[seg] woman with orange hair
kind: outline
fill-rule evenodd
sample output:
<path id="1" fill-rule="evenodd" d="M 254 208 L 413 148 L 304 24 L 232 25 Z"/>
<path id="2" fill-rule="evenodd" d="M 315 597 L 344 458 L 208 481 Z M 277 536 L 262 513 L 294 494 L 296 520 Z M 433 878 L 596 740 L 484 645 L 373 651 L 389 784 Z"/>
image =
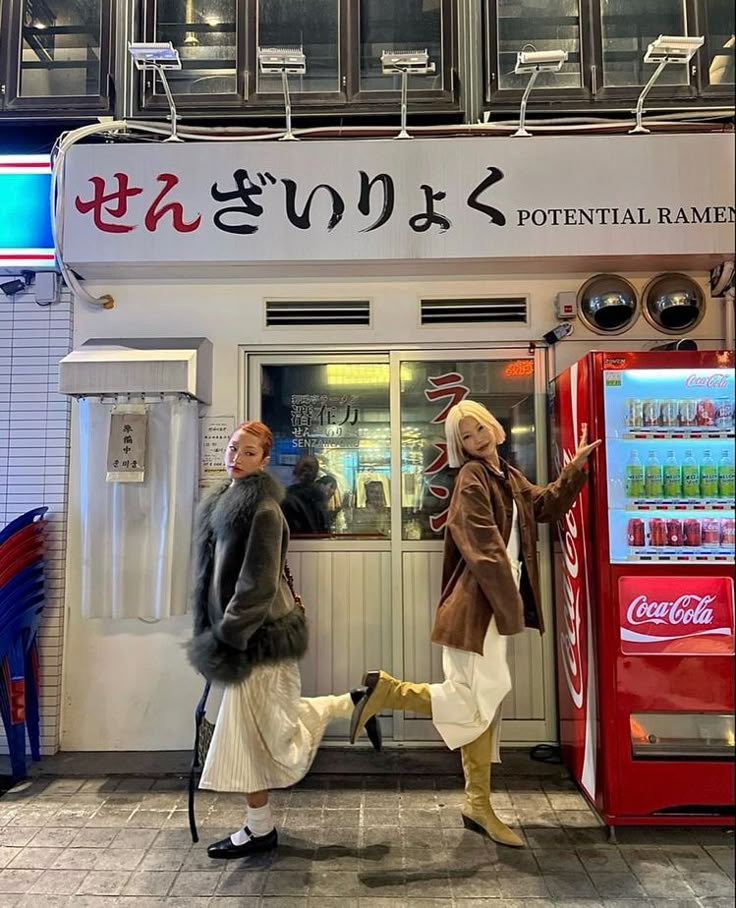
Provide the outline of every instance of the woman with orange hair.
<path id="1" fill-rule="evenodd" d="M 201 503 L 197 514 L 196 569 L 193 600 L 194 634 L 188 649 L 191 663 L 208 679 L 225 684 L 223 699 L 200 781 L 200 788 L 245 793 L 248 809 L 242 828 L 207 848 L 210 858 L 231 859 L 274 848 L 279 841 L 269 807 L 269 789 L 287 787 L 299 781 L 309 770 L 327 725 L 332 718 L 348 718 L 363 689 L 336 696 L 302 698 L 298 661 L 306 652 L 308 639 L 306 618 L 300 600 L 291 592 L 286 565 L 289 532 L 280 507 L 284 491 L 266 471 L 272 444 L 271 430 L 262 423 L 253 421 L 241 424 L 229 439 L 223 459 L 230 478 Z M 365 728 L 373 746 L 380 750 L 380 729 L 376 721 Z"/>

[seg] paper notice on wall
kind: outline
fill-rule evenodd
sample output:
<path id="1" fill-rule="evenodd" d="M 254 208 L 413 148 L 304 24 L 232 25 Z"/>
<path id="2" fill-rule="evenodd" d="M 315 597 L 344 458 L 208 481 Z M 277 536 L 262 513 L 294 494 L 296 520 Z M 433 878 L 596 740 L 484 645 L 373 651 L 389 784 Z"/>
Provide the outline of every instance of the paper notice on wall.
<path id="1" fill-rule="evenodd" d="M 216 416 L 212 417 L 203 417 L 202 422 L 200 472 L 200 486 L 209 485 L 227 478 L 227 473 L 224 466 L 224 452 L 227 442 L 234 430 L 235 421 L 234 416 Z"/>
<path id="2" fill-rule="evenodd" d="M 145 461 L 148 413 L 146 405 L 115 405 L 111 411 L 107 453 L 107 468 L 106 481 L 111 482 L 143 482 L 145 478 Z"/>

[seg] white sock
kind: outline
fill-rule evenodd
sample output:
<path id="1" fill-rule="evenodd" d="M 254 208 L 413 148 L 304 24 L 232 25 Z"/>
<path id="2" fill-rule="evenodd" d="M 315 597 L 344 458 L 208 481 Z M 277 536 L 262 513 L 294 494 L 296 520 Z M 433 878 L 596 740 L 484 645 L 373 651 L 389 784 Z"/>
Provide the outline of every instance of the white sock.
<path id="1" fill-rule="evenodd" d="M 246 844 L 251 838 L 268 834 L 273 830 L 274 826 L 269 803 L 257 809 L 249 806 L 245 822 L 244 827 L 234 833 L 230 836 L 232 843 L 237 846 Z"/>

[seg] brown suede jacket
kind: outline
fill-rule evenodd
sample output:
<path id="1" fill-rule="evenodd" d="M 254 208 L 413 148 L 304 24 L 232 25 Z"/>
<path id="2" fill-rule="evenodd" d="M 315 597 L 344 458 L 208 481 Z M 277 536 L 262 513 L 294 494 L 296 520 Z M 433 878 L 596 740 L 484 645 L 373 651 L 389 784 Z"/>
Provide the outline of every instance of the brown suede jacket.
<path id="1" fill-rule="evenodd" d="M 434 643 L 470 652 L 482 653 L 484 640 L 491 618 L 495 616 L 498 632 L 502 635 L 517 634 L 527 626 L 544 630 L 539 585 L 536 523 L 559 520 L 569 508 L 585 482 L 586 474 L 581 468 L 567 464 L 557 480 L 544 487 L 535 486 L 520 471 L 501 461 L 503 476 L 499 476 L 481 461 L 471 460 L 461 468 L 452 495 L 445 535 L 441 600 L 437 609 L 432 635 Z M 517 506 L 523 568 L 520 587 L 516 585 L 506 550 L 512 526 L 513 501 Z"/>

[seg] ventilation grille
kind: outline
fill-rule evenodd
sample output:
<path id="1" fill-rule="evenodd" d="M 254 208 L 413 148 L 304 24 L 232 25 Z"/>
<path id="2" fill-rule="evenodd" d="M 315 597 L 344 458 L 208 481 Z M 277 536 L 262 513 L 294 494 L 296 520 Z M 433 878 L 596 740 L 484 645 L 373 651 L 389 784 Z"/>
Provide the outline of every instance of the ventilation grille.
<path id="1" fill-rule="evenodd" d="M 370 301 L 366 300 L 292 301 L 266 301 L 266 327 L 347 325 L 352 326 L 370 326 Z"/>
<path id="2" fill-rule="evenodd" d="M 421 325 L 484 323 L 527 323 L 527 299 L 523 297 L 509 297 L 507 298 L 465 298 L 427 299 L 421 301 Z"/>

